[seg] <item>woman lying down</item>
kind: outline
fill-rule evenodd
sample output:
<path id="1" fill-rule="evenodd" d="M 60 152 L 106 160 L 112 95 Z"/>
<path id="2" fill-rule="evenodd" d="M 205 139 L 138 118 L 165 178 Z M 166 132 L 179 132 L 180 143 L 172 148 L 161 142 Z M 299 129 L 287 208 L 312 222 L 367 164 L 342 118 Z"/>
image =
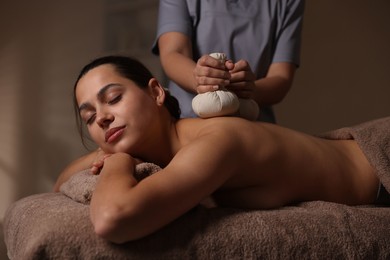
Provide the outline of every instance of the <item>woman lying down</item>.
<path id="1" fill-rule="evenodd" d="M 90 217 L 97 235 L 116 243 L 121 243 L 141 238 L 156 231 L 185 213 L 211 194 L 217 205 L 253 209 L 268 209 L 303 201 L 319 200 L 354 205 L 374 203 L 377 197 L 379 181 L 373 169 L 354 140 L 327 140 L 307 135 L 272 124 L 249 121 L 233 117 L 179 119 L 180 113 L 177 101 L 168 93 L 142 64 L 128 57 L 108 56 L 94 60 L 83 68 L 74 87 L 74 98 L 80 130 L 82 122 L 86 124 L 90 137 L 101 148 L 71 163 L 60 175 L 54 188 L 56 192 L 71 175 L 84 169 L 91 168 L 91 172 L 100 176 L 90 204 Z M 163 169 L 138 183 L 133 176 L 138 160 L 157 164 Z"/>

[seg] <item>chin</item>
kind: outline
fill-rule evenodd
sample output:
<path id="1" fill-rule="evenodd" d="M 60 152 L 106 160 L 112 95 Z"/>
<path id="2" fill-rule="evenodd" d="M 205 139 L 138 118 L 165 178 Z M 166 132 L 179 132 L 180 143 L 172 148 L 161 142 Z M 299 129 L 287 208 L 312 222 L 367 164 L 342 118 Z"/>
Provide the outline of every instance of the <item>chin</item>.
<path id="1" fill-rule="evenodd" d="M 112 153 L 124 153 L 131 154 L 132 149 L 127 145 L 124 145 L 118 144 L 113 147 L 111 147 Z"/>
<path id="2" fill-rule="evenodd" d="M 135 147 L 137 147 L 137 144 L 131 140 L 123 138 L 116 143 L 112 144 L 108 144 L 107 146 L 106 142 L 103 147 L 105 147 L 104 151 L 105 150 L 109 151 L 111 153 L 126 153 L 130 155 L 136 154 L 136 152 L 134 151 L 139 150 Z"/>

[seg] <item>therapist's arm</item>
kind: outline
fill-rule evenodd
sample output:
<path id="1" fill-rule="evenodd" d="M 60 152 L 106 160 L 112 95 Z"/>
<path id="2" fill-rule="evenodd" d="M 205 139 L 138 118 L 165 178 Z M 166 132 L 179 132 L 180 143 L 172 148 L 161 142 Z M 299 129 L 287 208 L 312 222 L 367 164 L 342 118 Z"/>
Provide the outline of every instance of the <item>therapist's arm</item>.
<path id="1" fill-rule="evenodd" d="M 196 87 L 197 85 L 194 78 L 193 73 L 196 63 L 192 59 L 192 46 L 189 37 L 181 33 L 177 32 L 168 32 L 163 34 L 159 38 L 158 43 L 160 55 L 161 64 L 167 76 L 178 85 L 189 92 L 196 93 Z"/>
<path id="2" fill-rule="evenodd" d="M 192 45 L 189 37 L 184 34 L 177 32 L 169 32 L 161 35 L 158 41 L 161 63 L 166 74 L 170 79 L 185 90 L 194 94 L 199 93 L 216 90 L 229 84 L 230 76 L 229 69 L 233 68 L 233 63 L 230 61 L 223 63 L 207 54 L 199 58 L 197 62 L 193 61 L 192 52 Z"/>

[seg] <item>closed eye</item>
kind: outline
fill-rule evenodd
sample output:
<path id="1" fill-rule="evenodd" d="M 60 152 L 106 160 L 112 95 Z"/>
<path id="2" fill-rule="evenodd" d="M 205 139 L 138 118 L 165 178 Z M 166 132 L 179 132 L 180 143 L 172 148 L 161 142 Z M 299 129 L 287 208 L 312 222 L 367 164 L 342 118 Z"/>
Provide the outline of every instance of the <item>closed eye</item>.
<path id="1" fill-rule="evenodd" d="M 86 119 L 86 124 L 89 125 L 93 123 L 96 117 L 96 113 L 93 113 L 91 116 Z"/>
<path id="2" fill-rule="evenodd" d="M 120 95 L 122 94 L 118 95 L 108 101 L 107 104 L 112 105 L 112 104 L 116 104 L 118 102 L 122 99 L 122 95 Z"/>

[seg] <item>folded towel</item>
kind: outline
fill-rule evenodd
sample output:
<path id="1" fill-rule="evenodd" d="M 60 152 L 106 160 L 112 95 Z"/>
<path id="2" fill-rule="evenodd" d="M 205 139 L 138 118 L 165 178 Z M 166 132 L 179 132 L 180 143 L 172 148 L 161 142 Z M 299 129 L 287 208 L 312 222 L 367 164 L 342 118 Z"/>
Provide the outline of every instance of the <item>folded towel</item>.
<path id="1" fill-rule="evenodd" d="M 90 173 L 90 170 L 84 170 L 74 175 L 66 182 L 60 187 L 60 192 L 61 192 L 75 201 L 81 203 L 85 204 L 89 204 L 95 187 L 98 179 L 99 175 L 94 175 Z M 141 163 L 136 166 L 134 176 L 137 181 L 140 181 L 150 175 L 160 170 L 160 167 L 152 163 Z"/>
<path id="2" fill-rule="evenodd" d="M 359 146 L 371 164 L 376 170 L 379 178 L 381 182 L 385 187 L 387 191 L 390 191 L 390 117 L 383 118 L 374 120 L 351 127 L 347 127 L 319 135 L 321 137 L 329 139 L 352 139 L 356 140 Z"/>

